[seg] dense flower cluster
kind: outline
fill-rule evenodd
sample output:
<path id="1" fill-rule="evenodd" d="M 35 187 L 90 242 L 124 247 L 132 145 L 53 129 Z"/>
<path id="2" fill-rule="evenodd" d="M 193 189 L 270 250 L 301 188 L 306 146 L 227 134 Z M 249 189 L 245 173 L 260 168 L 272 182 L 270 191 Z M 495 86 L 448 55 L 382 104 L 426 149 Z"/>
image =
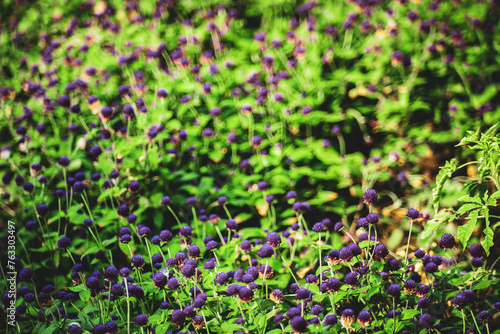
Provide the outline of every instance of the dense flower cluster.
<path id="1" fill-rule="evenodd" d="M 444 234 L 437 224 L 447 213 L 430 216 L 432 201 L 429 186 L 437 172 L 434 145 L 455 145 L 466 130 L 497 120 L 498 90 L 490 78 L 500 71 L 493 48 L 499 1 L 462 4 L 458 1 L 347 1 L 342 5 L 312 0 L 279 4 L 256 2 L 122 1 L 56 1 L 55 11 L 42 1 L 8 0 L 0 24 L 2 79 L 0 90 L 1 170 L 0 207 L 7 217 L 0 247 L 4 275 L 14 274 L 15 295 L 8 280 L 3 280 L 0 310 L 1 328 L 14 325 L 22 333 L 242 333 L 358 332 L 362 333 L 477 332 L 498 328 L 500 306 L 498 264 L 492 257 L 493 231 L 499 216 L 484 209 L 495 206 L 498 195 L 487 197 L 485 180 L 498 181 L 498 174 L 471 169 L 466 187 L 482 194 L 483 198 L 460 197 L 475 211 L 456 232 L 452 223 Z M 474 232 L 476 221 L 486 219 L 483 238 Z M 16 255 L 11 255 L 12 236 L 16 236 Z M 446 188 L 442 181 L 435 189 Z"/>

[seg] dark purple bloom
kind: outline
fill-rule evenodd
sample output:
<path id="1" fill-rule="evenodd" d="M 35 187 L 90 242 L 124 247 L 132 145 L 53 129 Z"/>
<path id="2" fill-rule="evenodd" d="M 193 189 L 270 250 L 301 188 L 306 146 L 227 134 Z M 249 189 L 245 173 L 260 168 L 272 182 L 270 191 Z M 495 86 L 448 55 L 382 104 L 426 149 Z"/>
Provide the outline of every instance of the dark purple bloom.
<path id="1" fill-rule="evenodd" d="M 425 313 L 420 316 L 419 321 L 418 321 L 420 326 L 426 329 L 431 329 L 434 324 L 435 320 L 434 317 L 429 314 Z"/>
<path id="2" fill-rule="evenodd" d="M 364 200 L 368 205 L 372 205 L 373 204 L 377 201 L 378 197 L 378 196 L 377 192 L 373 189 L 368 189 L 364 194 L 363 196 Z"/>
<path id="3" fill-rule="evenodd" d="M 415 219 L 419 218 L 420 214 L 419 213 L 416 209 L 411 208 L 407 211 L 406 216 L 406 217 L 411 219 Z"/>
<path id="4" fill-rule="evenodd" d="M 439 242 L 439 247 L 445 249 L 450 249 L 454 247 L 456 243 L 455 240 L 455 239 L 451 234 L 447 233 L 445 233 L 441 238 L 441 239 Z"/>

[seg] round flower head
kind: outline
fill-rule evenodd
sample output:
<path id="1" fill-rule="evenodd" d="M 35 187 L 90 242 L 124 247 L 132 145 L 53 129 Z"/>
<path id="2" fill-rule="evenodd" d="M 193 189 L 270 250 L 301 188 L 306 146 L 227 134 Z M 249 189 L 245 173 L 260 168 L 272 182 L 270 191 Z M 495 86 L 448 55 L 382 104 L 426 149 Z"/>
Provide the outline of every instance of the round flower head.
<path id="1" fill-rule="evenodd" d="M 428 286 L 424 284 L 419 284 L 417 287 L 417 296 L 422 297 L 426 297 L 429 293 L 430 289 L 429 286 Z"/>
<path id="2" fill-rule="evenodd" d="M 468 289 L 464 291 L 463 292 L 467 298 L 468 302 L 471 303 L 476 301 L 477 300 L 477 296 L 475 292 L 475 291 Z"/>
<path id="3" fill-rule="evenodd" d="M 68 248 L 70 247 L 72 243 L 70 239 L 68 237 L 64 236 L 60 238 L 57 243 L 58 247 L 63 248 Z"/>
<path id="4" fill-rule="evenodd" d="M 493 319 L 493 317 L 491 313 L 487 310 L 484 310 L 479 313 L 477 318 L 480 323 L 484 323 L 491 322 Z"/>
<path id="5" fill-rule="evenodd" d="M 430 299 L 426 297 L 422 297 L 418 299 L 417 304 L 417 308 L 419 309 L 423 309 L 429 307 L 430 303 Z"/>
<path id="6" fill-rule="evenodd" d="M 363 310 L 359 312 L 358 317 L 358 323 L 363 327 L 369 326 L 371 322 L 372 318 L 370 311 L 366 310 Z"/>
<path id="7" fill-rule="evenodd" d="M 464 293 L 460 292 L 455 296 L 453 304 L 458 309 L 462 309 L 468 305 L 468 301 L 467 297 Z"/>
<path id="8" fill-rule="evenodd" d="M 471 265 L 474 267 L 478 268 L 483 266 L 484 264 L 484 262 L 481 258 L 477 257 L 476 257 L 471 260 Z"/>
<path id="9" fill-rule="evenodd" d="M 318 277 L 314 274 L 309 274 L 310 275 L 306 276 L 306 279 L 305 280 L 307 284 L 313 284 L 317 285 L 318 283 Z"/>
<path id="10" fill-rule="evenodd" d="M 47 205 L 43 203 L 36 205 L 36 211 L 38 215 L 42 216 L 48 214 L 49 210 Z"/>
<path id="11" fill-rule="evenodd" d="M 261 278 L 270 279 L 274 276 L 274 271 L 272 267 L 271 266 L 267 264 L 263 264 L 259 269 L 258 271 L 259 275 Z M 256 267 L 252 267 L 250 268 L 254 268 Z"/>
<path id="12" fill-rule="evenodd" d="M 343 228 L 343 224 L 342 222 L 338 222 L 336 223 L 335 223 L 334 227 L 334 231 L 337 232 L 338 232 Z"/>
<path id="13" fill-rule="evenodd" d="M 254 292 L 250 289 L 246 287 L 242 287 L 239 289 L 238 296 L 241 302 L 245 303 L 249 302 L 253 299 L 254 295 Z"/>
<path id="14" fill-rule="evenodd" d="M 454 247 L 456 243 L 455 240 L 455 239 L 451 234 L 447 233 L 445 233 L 441 238 L 441 239 L 439 242 L 439 247 L 445 249 L 450 249 Z"/>
<path id="15" fill-rule="evenodd" d="M 311 298 L 312 294 L 311 291 L 305 288 L 301 288 L 296 291 L 296 298 L 299 300 L 305 300 Z"/>
<path id="16" fill-rule="evenodd" d="M 33 279 L 34 274 L 32 270 L 28 268 L 24 268 L 20 270 L 18 274 L 18 278 L 20 282 L 28 282 Z"/>
<path id="17" fill-rule="evenodd" d="M 425 329 L 430 329 L 434 325 L 435 319 L 434 317 L 429 314 L 425 313 L 421 315 L 418 321 L 419 325 Z"/>
<path id="18" fill-rule="evenodd" d="M 195 258 L 199 257 L 201 252 L 200 248 L 196 245 L 192 245 L 188 247 L 187 254 L 190 257 Z"/>
<path id="19" fill-rule="evenodd" d="M 419 213 L 416 209 L 411 208 L 407 211 L 406 216 L 406 217 L 411 219 L 415 219 L 419 218 L 420 214 Z"/>
<path id="20" fill-rule="evenodd" d="M 344 282 L 349 285 L 354 286 L 356 286 L 358 283 L 358 274 L 355 270 L 354 272 L 349 272 L 344 278 Z"/>
<path id="21" fill-rule="evenodd" d="M 162 272 L 158 272 L 154 274 L 153 278 L 153 282 L 154 286 L 160 289 L 162 289 L 166 285 L 168 281 L 168 277 Z"/>
<path id="22" fill-rule="evenodd" d="M 433 262 L 430 262 L 425 265 L 424 270 L 427 273 L 434 273 L 438 271 L 438 269 L 439 269 L 437 264 Z"/>
<path id="23" fill-rule="evenodd" d="M 348 262 L 353 258 L 353 254 L 350 248 L 346 247 L 342 247 L 339 252 L 339 256 L 340 260 L 345 261 L 343 262 Z"/>
<path id="24" fill-rule="evenodd" d="M 356 224 L 358 228 L 368 228 L 369 226 L 369 224 L 366 218 L 362 217 L 357 220 Z M 340 226 L 343 227 L 343 226 L 344 225 Z"/>
<path id="25" fill-rule="evenodd" d="M 493 305 L 493 309 L 498 312 L 500 312 L 500 302 L 495 302 Z"/>
<path id="26" fill-rule="evenodd" d="M 396 298 L 400 297 L 401 293 L 401 289 L 399 285 L 397 284 L 391 284 L 387 289 L 387 293 L 391 296 L 395 298 Z"/>
<path id="27" fill-rule="evenodd" d="M 65 167 L 69 166 L 70 162 L 70 158 L 69 158 L 66 156 L 62 156 L 58 159 L 58 163 L 61 167 Z"/>
<path id="28" fill-rule="evenodd" d="M 478 257 L 480 258 L 483 254 L 483 248 L 482 246 L 477 244 L 474 244 L 469 247 L 469 253 L 470 253 L 472 257 Z"/>
<path id="29" fill-rule="evenodd" d="M 334 325 L 338 323 L 338 319 L 336 315 L 334 314 L 329 314 L 327 315 L 326 315 L 323 321 L 325 327 L 326 326 L 330 326 Z"/>
<path id="30" fill-rule="evenodd" d="M 366 217 L 367 222 L 370 224 L 376 224 L 379 220 L 379 215 L 375 213 L 371 212 L 373 213 L 369 213 Z"/>
<path id="31" fill-rule="evenodd" d="M 275 289 L 271 292 L 270 297 L 270 299 L 276 303 L 281 303 L 281 302 L 283 299 L 283 292 L 279 289 Z"/>
<path id="32" fill-rule="evenodd" d="M 341 323 L 344 328 L 351 328 L 355 321 L 355 314 L 353 310 L 351 309 L 344 309 L 341 315 Z"/>
<path id="33" fill-rule="evenodd" d="M 417 284 L 413 279 L 410 279 L 406 280 L 403 286 L 404 289 L 407 294 L 411 295 L 415 293 L 416 291 Z"/>
<path id="34" fill-rule="evenodd" d="M 389 253 L 387 248 L 384 244 L 380 244 L 380 243 L 376 245 L 374 251 L 374 256 L 378 258 L 385 258 Z"/>
<path id="35" fill-rule="evenodd" d="M 104 272 L 104 277 L 109 280 L 112 281 L 116 281 L 119 275 L 119 273 L 118 269 L 114 266 L 111 265 L 107 267 Z"/>
<path id="36" fill-rule="evenodd" d="M 181 310 L 174 310 L 171 315 L 171 319 L 173 323 L 177 326 L 180 326 L 185 322 L 186 318 L 186 314 Z"/>
<path id="37" fill-rule="evenodd" d="M 322 306 L 320 305 L 314 305 L 311 309 L 311 314 L 313 315 L 317 315 L 321 314 L 324 310 Z"/>
<path id="38" fill-rule="evenodd" d="M 269 258 L 274 255 L 274 251 L 272 247 L 270 245 L 266 244 L 265 244 L 263 245 L 262 245 L 260 250 L 258 251 L 257 251 L 256 255 L 261 258 Z M 279 235 L 278 236 L 279 238 Z"/>
<path id="39" fill-rule="evenodd" d="M 318 222 L 314 224 L 312 228 L 313 231 L 319 233 L 324 231 L 325 227 L 325 226 L 322 222 Z"/>
<path id="40" fill-rule="evenodd" d="M 341 284 L 341 283 L 338 278 L 334 277 L 330 277 L 326 282 L 326 286 L 328 290 L 328 291 L 332 291 L 335 292 L 340 290 Z"/>
<path id="41" fill-rule="evenodd" d="M 372 205 L 377 201 L 378 197 L 378 196 L 377 192 L 373 189 L 369 189 L 364 193 L 363 197 L 364 201 L 369 205 Z"/>
<path id="42" fill-rule="evenodd" d="M 91 277 L 88 277 L 85 284 L 87 288 L 92 289 L 90 290 L 95 290 L 99 288 L 100 284 L 99 278 L 98 278 L 94 276 L 89 276 Z"/>
<path id="43" fill-rule="evenodd" d="M 238 223 L 233 219 L 227 219 L 225 223 L 226 229 L 230 231 L 236 231 L 238 226 Z"/>
<path id="44" fill-rule="evenodd" d="M 301 316 L 297 315 L 290 321 L 290 324 L 295 334 L 296 333 L 303 333 L 307 331 L 308 322 Z"/>
<path id="45" fill-rule="evenodd" d="M 426 254 L 425 250 L 419 249 L 414 252 L 414 256 L 419 259 L 422 259 L 425 255 Z"/>

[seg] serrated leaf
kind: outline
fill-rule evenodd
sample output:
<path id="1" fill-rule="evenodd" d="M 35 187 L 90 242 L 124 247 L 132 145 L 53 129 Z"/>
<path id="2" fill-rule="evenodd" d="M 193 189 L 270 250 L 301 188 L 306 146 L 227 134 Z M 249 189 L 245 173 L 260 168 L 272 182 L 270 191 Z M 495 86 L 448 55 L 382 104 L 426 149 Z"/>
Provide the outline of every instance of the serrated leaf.
<path id="1" fill-rule="evenodd" d="M 464 249 L 466 248 L 468 240 L 469 240 L 476 225 L 479 212 L 479 210 L 475 210 L 471 212 L 470 211 L 469 218 L 470 218 L 467 223 L 459 227 L 458 228 L 458 238 Z"/>
<path id="2" fill-rule="evenodd" d="M 459 198 L 458 201 L 463 202 L 476 203 L 480 205 L 482 205 L 483 204 L 480 198 L 476 197 L 472 197 L 467 195 Z"/>
<path id="3" fill-rule="evenodd" d="M 466 212 L 471 211 L 480 207 L 480 205 L 472 204 L 473 203 L 468 203 L 463 205 L 457 210 L 456 215 L 458 217 L 465 213 Z"/>
<path id="4" fill-rule="evenodd" d="M 456 159 L 454 158 L 444 164 L 446 165 L 441 168 L 436 178 L 436 188 L 432 191 L 433 199 L 433 204 L 436 214 L 437 214 L 444 184 L 451 176 L 456 170 L 457 166 L 456 165 Z"/>
<path id="5" fill-rule="evenodd" d="M 491 284 L 492 283 L 488 280 L 484 280 L 480 282 L 473 286 L 473 290 L 483 289 L 489 287 Z"/>
<path id="6" fill-rule="evenodd" d="M 495 199 L 500 198 L 500 190 L 498 191 L 497 191 L 490 196 L 490 199 Z"/>
<path id="7" fill-rule="evenodd" d="M 489 256 L 490 252 L 489 250 L 493 245 L 494 244 L 493 240 L 494 234 L 492 229 L 488 226 L 484 231 L 485 234 L 485 238 L 481 243 L 484 249 L 488 256 Z"/>
<path id="8" fill-rule="evenodd" d="M 429 221 L 426 225 L 420 236 L 421 239 L 426 239 L 428 238 L 438 229 L 440 225 L 447 221 L 448 221 L 453 218 L 453 215 L 443 214 L 442 214 L 435 216 L 435 218 L 434 219 Z"/>

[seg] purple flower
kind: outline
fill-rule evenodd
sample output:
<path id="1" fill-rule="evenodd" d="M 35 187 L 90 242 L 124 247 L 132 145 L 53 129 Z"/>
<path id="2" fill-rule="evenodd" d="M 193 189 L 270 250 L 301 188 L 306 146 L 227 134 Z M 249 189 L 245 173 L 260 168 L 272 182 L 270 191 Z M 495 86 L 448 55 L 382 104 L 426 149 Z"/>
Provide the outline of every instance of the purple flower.
<path id="1" fill-rule="evenodd" d="M 298 315 L 297 314 L 290 322 L 290 324 L 292 328 L 295 333 L 303 333 L 307 331 L 307 327 L 308 325 L 305 319 L 302 317 Z"/>
<path id="2" fill-rule="evenodd" d="M 411 208 L 407 211 L 406 216 L 406 217 L 411 219 L 415 219 L 419 218 L 420 214 L 416 209 Z"/>
<path id="3" fill-rule="evenodd" d="M 424 328 L 427 329 L 431 329 L 434 324 L 435 320 L 434 317 L 429 314 L 425 313 L 421 315 L 418 321 L 419 325 Z"/>
<path id="4" fill-rule="evenodd" d="M 445 233 L 441 238 L 441 239 L 439 242 L 439 247 L 445 249 L 450 249 L 454 247 L 456 243 L 455 240 L 455 239 L 451 234 L 447 233 Z"/>
<path id="5" fill-rule="evenodd" d="M 369 189 L 364 193 L 363 197 L 364 201 L 369 205 L 370 205 L 374 204 L 377 200 L 378 199 L 378 195 L 376 191 L 373 189 Z"/>

